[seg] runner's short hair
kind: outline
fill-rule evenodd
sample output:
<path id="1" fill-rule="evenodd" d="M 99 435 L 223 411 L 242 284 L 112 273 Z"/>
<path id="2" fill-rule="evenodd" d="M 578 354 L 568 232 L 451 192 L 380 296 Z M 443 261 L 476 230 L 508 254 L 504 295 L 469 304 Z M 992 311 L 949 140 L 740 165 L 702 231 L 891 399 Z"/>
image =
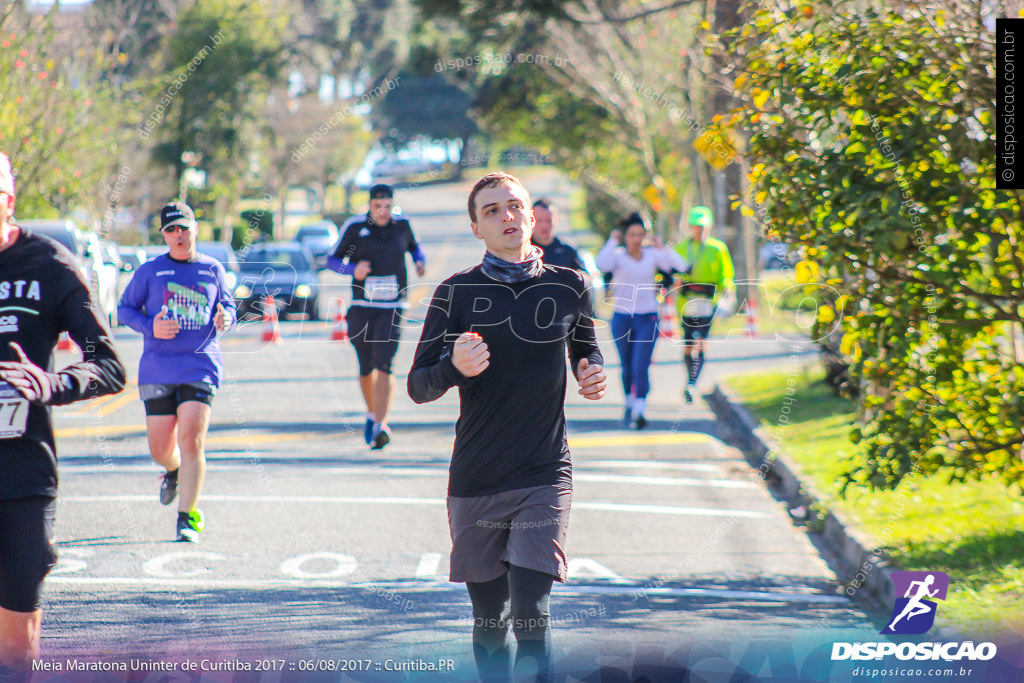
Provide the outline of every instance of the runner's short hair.
<path id="1" fill-rule="evenodd" d="M 537 208 L 539 207 L 545 209 L 549 211 L 554 211 L 554 208 L 547 198 L 540 198 L 533 202 L 533 208 Z"/>
<path id="2" fill-rule="evenodd" d="M 475 184 L 470 193 L 468 203 L 468 209 L 471 220 L 474 224 L 477 220 L 475 201 L 476 197 L 482 190 L 497 186 L 501 184 L 508 184 L 517 186 L 523 189 L 529 200 L 529 193 L 521 181 L 516 177 L 510 174 L 499 171 L 495 171 L 486 174 Z"/>

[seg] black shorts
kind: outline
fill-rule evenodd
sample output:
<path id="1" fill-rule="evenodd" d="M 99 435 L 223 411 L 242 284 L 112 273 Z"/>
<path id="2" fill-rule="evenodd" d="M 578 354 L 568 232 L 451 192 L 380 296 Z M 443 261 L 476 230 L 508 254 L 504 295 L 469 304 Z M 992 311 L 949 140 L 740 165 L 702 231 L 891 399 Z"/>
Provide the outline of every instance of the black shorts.
<path id="1" fill-rule="evenodd" d="M 713 316 L 682 316 L 682 326 L 685 342 L 707 339 L 710 331 L 713 320 Z"/>
<path id="2" fill-rule="evenodd" d="M 376 370 L 391 375 L 391 366 L 398 349 L 403 310 L 399 308 L 376 308 L 364 306 L 351 306 L 348 311 L 348 323 L 350 339 L 357 355 L 360 376 L 367 376 Z"/>
<path id="3" fill-rule="evenodd" d="M 56 505 L 54 497 L 36 496 L 28 498 L 11 500 L 0 500 L 0 607 L 13 612 L 30 613 L 39 609 L 42 584 L 45 577 L 56 563 L 57 557 L 53 544 Z"/>
<path id="4" fill-rule="evenodd" d="M 187 384 L 179 385 L 164 385 L 168 390 L 165 395 L 144 400 L 145 411 L 147 416 L 153 416 L 176 415 L 178 406 L 187 401 L 195 401 L 208 405 L 212 405 L 214 393 L 212 387 L 205 385 Z"/>

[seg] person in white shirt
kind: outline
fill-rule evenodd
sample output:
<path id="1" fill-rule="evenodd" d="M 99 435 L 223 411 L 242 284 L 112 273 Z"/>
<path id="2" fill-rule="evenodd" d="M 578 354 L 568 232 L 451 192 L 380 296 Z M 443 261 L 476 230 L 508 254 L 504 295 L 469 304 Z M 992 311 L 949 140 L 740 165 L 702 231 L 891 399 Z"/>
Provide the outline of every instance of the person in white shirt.
<path id="1" fill-rule="evenodd" d="M 659 318 L 658 292 L 661 286 L 655 279 L 658 271 L 684 271 L 685 266 L 677 253 L 664 245 L 659 236 L 651 236 L 649 246 L 645 246 L 648 230 L 640 213 L 634 213 L 619 223 L 622 229 L 613 230 L 608 241 L 596 257 L 596 264 L 602 271 L 612 273 L 612 306 L 611 331 L 621 360 L 623 389 L 626 397 L 625 424 L 632 429 L 642 429 L 648 423 L 644 415 L 649 387 L 649 368 L 658 334 Z M 624 237 L 625 245 L 620 247 Z"/>

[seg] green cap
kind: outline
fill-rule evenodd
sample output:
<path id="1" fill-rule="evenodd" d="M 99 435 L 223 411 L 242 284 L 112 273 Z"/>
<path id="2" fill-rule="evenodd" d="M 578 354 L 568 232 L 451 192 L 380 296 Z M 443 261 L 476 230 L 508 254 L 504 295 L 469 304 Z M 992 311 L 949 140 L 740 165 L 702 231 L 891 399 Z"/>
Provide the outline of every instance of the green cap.
<path id="1" fill-rule="evenodd" d="M 711 210 L 705 206 L 695 206 L 689 211 L 688 218 L 688 225 L 700 225 L 706 228 L 712 227 L 713 221 L 713 216 Z"/>

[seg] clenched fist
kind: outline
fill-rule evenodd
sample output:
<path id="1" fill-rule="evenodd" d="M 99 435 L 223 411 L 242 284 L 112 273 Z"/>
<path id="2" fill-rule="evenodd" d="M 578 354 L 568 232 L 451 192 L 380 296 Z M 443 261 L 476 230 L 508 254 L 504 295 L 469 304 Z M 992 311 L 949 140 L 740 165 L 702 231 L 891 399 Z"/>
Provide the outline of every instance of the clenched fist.
<path id="1" fill-rule="evenodd" d="M 579 393 L 586 398 L 590 400 L 597 400 L 601 398 L 605 395 L 606 385 L 606 376 L 601 365 L 590 365 L 588 359 L 584 358 L 579 363 L 577 376 L 580 386 Z"/>
<path id="2" fill-rule="evenodd" d="M 357 263 L 353 273 L 354 280 L 364 280 L 372 270 L 370 262 L 366 260 Z"/>
<path id="3" fill-rule="evenodd" d="M 463 332 L 455 342 L 452 353 L 452 363 L 461 374 L 467 377 L 474 377 L 482 373 L 489 366 L 489 353 L 487 345 L 478 333 L 471 332 Z"/>
<path id="4" fill-rule="evenodd" d="M 45 404 L 49 402 L 52 394 L 51 386 L 45 371 L 30 360 L 24 352 L 20 345 L 12 341 L 9 346 L 17 355 L 20 360 L 0 362 L 0 378 L 10 384 L 30 402 Z"/>
<path id="5" fill-rule="evenodd" d="M 223 331 L 230 326 L 230 320 L 225 309 L 222 304 L 218 303 L 213 323 L 218 331 Z"/>
<path id="6" fill-rule="evenodd" d="M 155 338 L 168 340 L 172 339 L 177 335 L 180 330 L 180 323 L 175 319 L 164 319 L 167 309 L 165 305 L 160 311 L 154 319 L 153 326 L 153 334 Z"/>

